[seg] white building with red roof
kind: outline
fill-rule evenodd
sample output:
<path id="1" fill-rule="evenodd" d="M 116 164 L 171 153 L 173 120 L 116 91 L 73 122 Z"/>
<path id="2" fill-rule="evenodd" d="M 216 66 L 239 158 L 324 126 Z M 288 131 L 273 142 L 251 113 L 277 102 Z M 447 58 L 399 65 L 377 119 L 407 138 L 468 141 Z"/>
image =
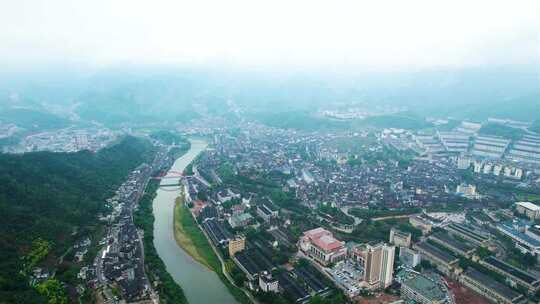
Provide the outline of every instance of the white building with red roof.
<path id="1" fill-rule="evenodd" d="M 304 232 L 303 236 L 300 240 L 300 249 L 306 254 L 323 265 L 328 265 L 343 260 L 347 257 L 347 250 L 343 242 L 334 238 L 331 232 L 321 227 Z"/>

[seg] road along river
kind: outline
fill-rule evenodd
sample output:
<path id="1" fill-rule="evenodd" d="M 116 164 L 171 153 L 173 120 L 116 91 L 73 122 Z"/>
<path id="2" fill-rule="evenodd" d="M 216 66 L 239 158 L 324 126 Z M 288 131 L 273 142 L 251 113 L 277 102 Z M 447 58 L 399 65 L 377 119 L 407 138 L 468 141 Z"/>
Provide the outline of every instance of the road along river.
<path id="1" fill-rule="evenodd" d="M 153 212 L 155 217 L 154 230 L 154 245 L 160 257 L 165 264 L 168 271 L 183 290 L 190 304 L 204 304 L 213 303 L 234 304 L 238 303 L 229 292 L 226 287 L 216 274 L 194 260 L 181 248 L 177 244 L 174 235 L 174 226 L 173 221 L 175 201 L 180 194 L 180 189 L 167 187 L 167 188 L 157 190 L 157 194 L 153 202 Z M 201 140 L 191 140 L 191 147 L 189 151 L 175 161 L 170 171 L 182 172 L 200 153 L 206 149 L 207 143 Z M 176 180 L 164 179 L 161 184 L 169 184 L 177 182 Z"/>

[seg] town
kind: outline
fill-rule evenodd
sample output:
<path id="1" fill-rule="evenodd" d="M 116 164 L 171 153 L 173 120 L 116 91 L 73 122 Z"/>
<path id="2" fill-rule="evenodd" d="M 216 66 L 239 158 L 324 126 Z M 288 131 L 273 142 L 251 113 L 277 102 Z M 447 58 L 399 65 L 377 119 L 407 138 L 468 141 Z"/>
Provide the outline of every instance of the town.
<path id="1" fill-rule="evenodd" d="M 88 235 L 84 235 L 82 239 L 73 246 L 74 263 L 80 265 L 77 279 L 82 283 L 77 285 L 76 292 L 81 295 L 90 292 L 96 294 L 96 300 L 102 303 L 159 303 L 159 295 L 151 284 L 145 269 L 145 256 L 143 242 L 145 232 L 134 224 L 134 211 L 138 209 L 138 205 L 150 180 L 171 164 L 174 159 L 171 153 L 172 145 L 165 146 L 154 142 L 159 148 L 155 154 L 154 161 L 150 164 L 143 163 L 130 173 L 126 180 L 105 203 L 108 211 L 98 215 L 98 220 L 102 228 L 101 239 L 91 240 Z M 49 273 L 43 273 L 41 268 L 36 268 L 34 272 L 33 280 L 35 284 L 45 280 L 49 277 Z M 90 260 L 85 257 L 90 256 Z"/>
<path id="2" fill-rule="evenodd" d="M 0 10 L 0 210 L 0 304 L 520 304 L 540 304 L 540 0 L 509 1 L 229 1 L 57 1 L 1 1 Z"/>
<path id="3" fill-rule="evenodd" d="M 22 129 L 12 124 L 3 124 L 0 120 L 0 141 L 4 139 L 5 143 L 0 143 L 0 149 L 5 153 L 21 153 L 39 151 L 64 152 L 74 152 L 83 150 L 96 151 L 109 145 L 116 140 L 122 132 L 113 131 L 106 128 L 85 128 L 69 127 L 58 129 L 37 132 Z"/>
<path id="4" fill-rule="evenodd" d="M 540 154 L 540 136 L 527 135 L 517 141 L 475 134 L 473 123 L 464 122 L 453 131 L 437 132 L 431 135 L 400 129 L 368 130 L 356 133 L 341 132 L 291 132 L 248 122 L 243 128 L 215 132 L 212 137 L 212 148 L 202 154 L 183 177 L 185 203 L 223 259 L 235 263 L 231 271 L 235 285 L 250 291 L 262 302 L 284 300 L 291 303 L 306 303 L 315 298 L 345 297 L 360 303 L 398 303 L 411 300 L 420 303 L 521 303 L 538 299 L 540 286 L 540 235 L 538 223 L 540 207 L 527 199 L 539 200 L 540 178 L 538 161 Z"/>
<path id="5" fill-rule="evenodd" d="M 245 121 L 240 125 L 218 120 L 202 120 L 188 125 L 177 125 L 175 137 L 202 137 L 210 145 L 177 178 L 179 183 L 170 180 L 161 184 L 162 189 L 180 190 L 182 206 L 193 218 L 222 265 L 226 280 L 256 303 L 307 303 L 321 301 L 331 303 L 523 303 L 540 300 L 540 206 L 536 204 L 540 196 L 540 137 L 530 133 L 516 140 L 478 134 L 478 126 L 465 121 L 449 131 L 426 132 L 391 128 L 368 128 L 356 131 L 294 131 L 271 127 L 252 121 Z M 139 208 L 150 181 L 162 177 L 179 154 L 171 153 L 177 146 L 157 140 L 155 134 L 136 131 L 132 133 L 148 138 L 157 150 L 150 164 L 140 164 L 105 203 L 108 211 L 98 215 L 97 220 L 103 228 L 98 238 L 84 234 L 72 247 L 73 260 L 78 266 L 76 293 L 82 296 L 92 292 L 100 303 L 159 303 L 162 295 L 158 292 L 163 276 L 152 274 L 145 260 L 145 232 L 134 220 L 134 214 Z M 43 282 L 53 274 L 36 267 L 31 278 L 34 283 Z M 70 140 L 58 150 L 73 148 Z M 102 136 L 104 146 L 111 139 Z"/>

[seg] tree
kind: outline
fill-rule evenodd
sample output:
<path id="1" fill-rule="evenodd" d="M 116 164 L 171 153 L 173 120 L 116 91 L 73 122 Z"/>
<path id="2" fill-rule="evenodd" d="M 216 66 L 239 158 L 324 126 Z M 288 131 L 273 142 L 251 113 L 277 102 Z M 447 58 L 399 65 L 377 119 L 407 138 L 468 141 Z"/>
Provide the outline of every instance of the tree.
<path id="1" fill-rule="evenodd" d="M 202 190 L 200 191 L 199 191 L 197 195 L 197 199 L 202 201 L 206 201 L 208 200 L 208 196 L 206 192 Z"/>
<path id="2" fill-rule="evenodd" d="M 39 293 L 46 296 L 48 300 L 48 304 L 67 304 L 68 300 L 65 291 L 63 287 L 59 281 L 55 279 L 50 279 L 38 285 L 37 289 Z"/>
<path id="3" fill-rule="evenodd" d="M 309 302 L 309 304 L 341 304 L 348 303 L 347 299 L 343 293 L 336 290 L 332 295 L 326 298 L 324 298 L 318 295 L 314 296 Z"/>

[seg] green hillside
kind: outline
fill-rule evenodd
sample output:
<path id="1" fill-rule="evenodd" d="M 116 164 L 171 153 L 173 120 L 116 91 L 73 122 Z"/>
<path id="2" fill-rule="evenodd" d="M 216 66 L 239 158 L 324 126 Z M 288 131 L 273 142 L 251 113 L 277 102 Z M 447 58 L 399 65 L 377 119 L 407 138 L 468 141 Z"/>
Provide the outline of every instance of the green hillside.
<path id="1" fill-rule="evenodd" d="M 418 116 L 411 113 L 397 113 L 399 114 L 388 115 L 372 116 L 367 118 L 362 122 L 368 125 L 380 128 L 396 128 L 412 130 L 417 130 L 432 127 L 432 125 L 423 118 Z"/>
<path id="2" fill-rule="evenodd" d="M 46 262 L 55 261 L 71 245 L 73 229 L 96 224 L 96 213 L 104 210 L 104 201 L 119 185 L 131 170 L 143 162 L 149 160 L 153 152 L 153 148 L 148 142 L 132 137 L 126 137 L 116 144 L 96 153 L 85 151 L 74 153 L 60 153 L 40 152 L 18 155 L 0 154 L 0 213 L 2 217 L 0 224 L 0 303 L 45 303 L 46 301 L 37 291 L 29 287 L 27 280 L 21 273 L 23 261 L 22 256 L 39 266 L 41 261 Z"/>
<path id="3" fill-rule="evenodd" d="M 321 117 L 317 117 L 306 112 L 292 111 L 290 112 L 265 112 L 251 113 L 250 116 L 264 124 L 273 127 L 287 129 L 292 129 L 308 131 L 322 130 L 349 129 L 350 127 L 350 122 L 333 120 Z"/>
<path id="4" fill-rule="evenodd" d="M 495 123 L 489 123 L 484 125 L 483 125 L 479 131 L 480 134 L 485 135 L 499 136 L 502 137 L 515 140 L 519 140 L 526 132 L 521 129 L 519 129 Z"/>

